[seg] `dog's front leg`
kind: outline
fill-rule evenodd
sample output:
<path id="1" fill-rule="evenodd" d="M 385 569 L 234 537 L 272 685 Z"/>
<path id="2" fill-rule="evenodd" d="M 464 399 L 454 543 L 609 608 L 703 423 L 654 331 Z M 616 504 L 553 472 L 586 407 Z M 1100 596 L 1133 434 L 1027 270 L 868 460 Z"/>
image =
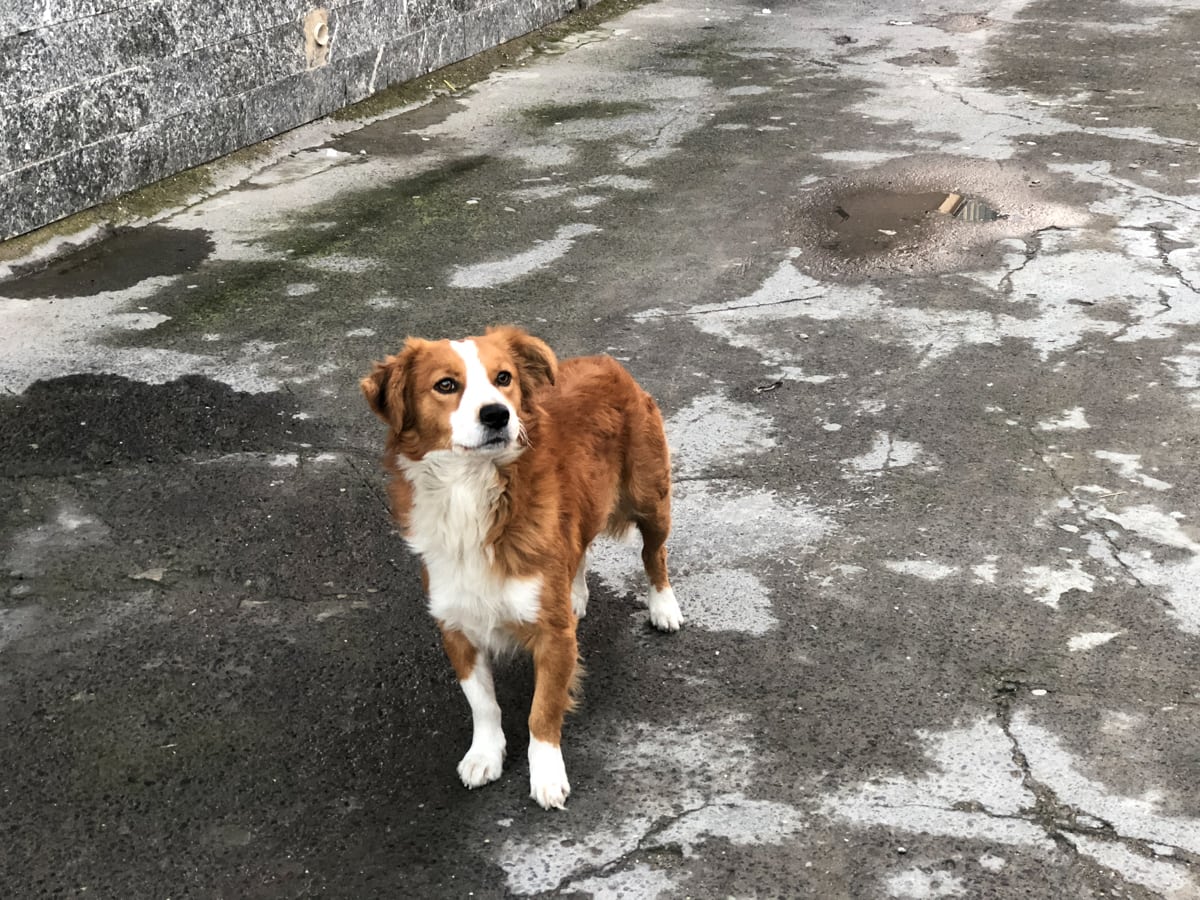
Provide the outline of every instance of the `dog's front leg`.
<path id="1" fill-rule="evenodd" d="M 501 775 L 505 754 L 506 742 L 501 723 L 501 710 L 496 700 L 492 674 L 486 654 L 478 652 L 476 648 L 462 632 L 442 627 L 443 643 L 471 708 L 473 723 L 473 738 L 470 748 L 459 764 L 457 770 L 464 785 L 470 788 L 480 787 L 497 779 Z"/>
<path id="2" fill-rule="evenodd" d="M 570 789 L 561 750 L 561 732 L 565 714 L 572 705 L 571 693 L 575 683 L 578 651 L 573 621 L 567 628 L 542 630 L 532 646 L 535 674 L 535 687 L 529 722 L 530 737 L 529 752 L 531 796 L 545 809 L 564 808 Z"/>

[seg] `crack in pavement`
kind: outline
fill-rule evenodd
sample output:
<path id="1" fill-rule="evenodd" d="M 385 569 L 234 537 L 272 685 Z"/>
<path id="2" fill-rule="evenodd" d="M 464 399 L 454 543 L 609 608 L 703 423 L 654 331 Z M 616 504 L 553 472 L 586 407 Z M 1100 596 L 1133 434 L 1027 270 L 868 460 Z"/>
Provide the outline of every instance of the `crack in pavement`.
<path id="1" fill-rule="evenodd" d="M 634 313 L 631 317 L 639 321 L 668 318 L 692 318 L 701 316 L 787 305 L 800 302 L 809 302 L 823 298 L 827 293 L 824 291 L 811 295 L 753 304 L 739 304 L 738 301 L 706 308 L 694 308 L 678 313 L 649 311 L 641 313 Z"/>
<path id="2" fill-rule="evenodd" d="M 634 160 L 643 154 L 662 149 L 660 144 L 666 131 L 678 122 L 686 120 L 687 116 L 677 115 L 670 118 L 660 126 L 654 135 L 648 140 L 648 146 L 634 149 L 621 157 L 621 164 L 628 167 L 635 167 Z"/>
<path id="3" fill-rule="evenodd" d="M 1064 232 L 1072 230 L 1058 225 L 1050 225 L 1036 230 L 1029 235 L 1027 239 L 1022 240 L 1025 259 L 1020 265 L 1008 270 L 998 283 L 998 289 L 1007 296 L 1013 293 L 1013 279 L 1015 275 L 1021 272 L 1038 257 L 1043 248 L 1042 235 L 1050 231 L 1059 231 Z"/>
<path id="4" fill-rule="evenodd" d="M 682 850 L 676 845 L 647 844 L 652 840 L 672 826 L 694 814 L 703 811 L 712 805 L 713 800 L 709 799 L 699 804 L 685 809 L 677 813 L 660 816 L 638 839 L 633 847 L 606 861 L 591 864 L 573 871 L 564 877 L 549 893 L 558 894 L 569 889 L 571 884 L 588 878 L 606 878 L 610 877 L 636 861 L 634 857 L 641 853 L 668 850 L 672 850 L 682 857 Z"/>
<path id="5" fill-rule="evenodd" d="M 1010 119 L 1035 127 L 1044 127 L 1045 123 L 1034 119 L 1009 112 L 985 109 L 970 102 L 963 96 L 931 79 L 927 83 L 935 92 L 956 100 L 973 111 L 985 117 L 998 117 Z"/>
<path id="6" fill-rule="evenodd" d="M 1116 226 L 1113 230 L 1147 233 L 1154 234 L 1157 249 L 1159 253 L 1159 260 L 1163 267 L 1170 271 L 1181 285 L 1194 294 L 1200 295 L 1200 287 L 1192 283 L 1186 276 L 1181 268 L 1170 261 L 1169 257 L 1173 249 L 1168 244 L 1165 232 L 1170 226 L 1159 224 L 1150 224 L 1143 226 Z M 1160 288 L 1159 295 L 1165 312 L 1173 308 Z M 1174 249 L 1183 249 L 1182 245 Z"/>
<path id="7" fill-rule="evenodd" d="M 1110 163 L 1105 162 L 1086 170 L 1087 174 L 1100 181 L 1114 186 L 1124 193 L 1135 196 L 1139 199 L 1166 205 L 1175 206 L 1193 213 L 1200 213 L 1200 207 L 1194 207 L 1174 198 L 1166 196 L 1149 188 L 1129 182 L 1102 171 L 1103 167 L 1111 167 Z"/>
<path id="8" fill-rule="evenodd" d="M 1151 225 L 1147 228 L 1154 234 L 1162 265 L 1175 276 L 1176 280 L 1194 294 L 1200 295 L 1200 289 L 1187 278 L 1180 267 L 1170 261 L 1171 250 L 1167 245 L 1168 243 L 1164 233 L 1164 228 L 1160 225 Z M 1164 305 L 1168 311 L 1172 307 L 1164 300 Z"/>
<path id="9" fill-rule="evenodd" d="M 1033 451 L 1037 460 L 1062 492 L 1063 496 L 1070 502 L 1074 511 L 1086 520 L 1096 508 L 1087 504 L 1071 489 L 1055 467 L 1050 462 L 1036 439 L 1037 433 L 1034 427 L 1029 427 L 1029 433 L 1035 438 Z M 1136 586 L 1144 590 L 1149 590 L 1149 586 L 1142 581 L 1121 557 L 1122 549 L 1107 531 L 1102 529 L 1098 532 L 1107 546 L 1114 560 Z M 1161 604 L 1170 606 L 1170 604 L 1152 591 L 1149 591 L 1150 596 Z"/>
<path id="10" fill-rule="evenodd" d="M 1001 677 L 993 691 L 993 701 L 1000 728 L 1011 744 L 1012 760 L 1022 774 L 1022 784 L 1034 796 L 1034 806 L 1027 815 L 1009 816 L 994 814 L 983 808 L 974 811 L 997 818 L 1022 820 L 1041 828 L 1056 845 L 1074 855 L 1081 853 L 1071 837 L 1085 837 L 1120 845 L 1142 857 L 1153 860 L 1170 859 L 1192 866 L 1200 861 L 1200 857 L 1177 845 L 1123 835 L 1111 821 L 1061 800 L 1054 789 L 1036 777 L 1018 738 L 1012 731 L 1013 705 L 1018 692 L 1028 687 L 1028 683 L 1018 678 Z M 1165 848 L 1170 852 L 1159 852 L 1155 847 Z M 1087 819 L 1099 824 L 1090 826 Z"/>

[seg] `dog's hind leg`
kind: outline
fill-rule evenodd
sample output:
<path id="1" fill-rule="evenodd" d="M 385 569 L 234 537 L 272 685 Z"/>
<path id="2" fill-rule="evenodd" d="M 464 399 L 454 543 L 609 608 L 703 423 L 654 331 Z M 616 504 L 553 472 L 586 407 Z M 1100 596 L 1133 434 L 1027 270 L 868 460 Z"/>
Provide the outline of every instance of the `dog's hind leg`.
<path id="1" fill-rule="evenodd" d="M 669 512 L 665 512 L 668 524 L 664 527 L 661 520 L 639 520 L 637 524 L 643 538 L 642 559 L 650 585 L 648 600 L 651 625 L 660 630 L 671 632 L 679 630 L 683 622 L 682 613 L 667 574 L 667 554 L 665 543 L 669 528 Z"/>
<path id="2" fill-rule="evenodd" d="M 643 540 L 642 559 L 650 585 L 648 601 L 651 622 L 657 629 L 670 632 L 679 630 L 683 620 L 681 611 L 668 577 L 666 541 L 671 529 L 671 487 L 669 454 L 660 413 L 653 401 L 647 395 L 644 422 L 633 431 L 641 439 L 631 449 L 629 466 L 622 483 L 623 507 L 640 532 Z"/>
<path id="3" fill-rule="evenodd" d="M 571 598 L 572 608 L 577 618 L 583 618 L 586 614 L 589 595 L 589 590 L 586 579 L 586 572 L 588 560 L 588 555 L 586 550 L 574 576 L 571 588 Z"/>
<path id="4" fill-rule="evenodd" d="M 460 684 L 471 708 L 473 723 L 473 736 L 471 746 L 458 765 L 457 771 L 464 785 L 469 788 L 480 787 L 497 779 L 502 772 L 506 748 L 506 742 L 501 723 L 501 711 L 496 699 L 491 669 L 486 654 L 480 653 L 461 631 L 443 629 L 443 644 L 459 679 Z"/>

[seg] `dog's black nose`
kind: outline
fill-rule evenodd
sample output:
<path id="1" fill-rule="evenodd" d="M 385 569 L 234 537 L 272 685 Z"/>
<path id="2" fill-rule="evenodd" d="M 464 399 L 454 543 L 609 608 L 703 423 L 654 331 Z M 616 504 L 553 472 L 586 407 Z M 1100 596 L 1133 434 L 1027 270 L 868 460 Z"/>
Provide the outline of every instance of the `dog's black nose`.
<path id="1" fill-rule="evenodd" d="M 490 429 L 497 430 L 504 428 L 509 423 L 510 413 L 508 407 L 502 404 L 489 404 L 482 407 L 479 412 L 479 419 L 482 425 Z"/>

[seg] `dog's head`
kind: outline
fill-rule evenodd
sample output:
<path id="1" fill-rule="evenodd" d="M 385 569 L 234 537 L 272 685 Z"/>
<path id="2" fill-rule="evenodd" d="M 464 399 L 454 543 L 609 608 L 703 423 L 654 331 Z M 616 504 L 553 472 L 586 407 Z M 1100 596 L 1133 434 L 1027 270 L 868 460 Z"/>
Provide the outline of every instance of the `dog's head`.
<path id="1" fill-rule="evenodd" d="M 519 445 L 527 417 L 534 415 L 536 391 L 555 382 L 558 362 L 547 344 L 512 326 L 490 327 L 485 335 L 456 340 L 430 341 L 409 337 L 400 353 L 375 364 L 373 371 L 360 382 L 363 393 L 373 411 L 388 423 L 399 442 L 399 450 L 411 459 L 419 459 L 429 452 L 443 450 L 480 454 L 501 453 Z"/>

